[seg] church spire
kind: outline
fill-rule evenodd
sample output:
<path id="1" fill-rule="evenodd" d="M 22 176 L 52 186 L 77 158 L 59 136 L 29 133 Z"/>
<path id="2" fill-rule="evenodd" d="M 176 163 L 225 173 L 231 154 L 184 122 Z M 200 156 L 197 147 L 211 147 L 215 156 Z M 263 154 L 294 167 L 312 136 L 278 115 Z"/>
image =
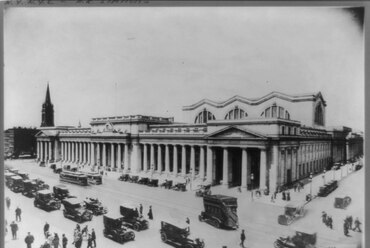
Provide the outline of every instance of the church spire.
<path id="1" fill-rule="evenodd" d="M 47 127 L 54 126 L 54 112 L 53 105 L 51 102 L 50 94 L 49 83 L 47 85 L 47 89 L 46 94 L 45 101 L 42 106 L 42 118 L 41 127 Z"/>
<path id="2" fill-rule="evenodd" d="M 46 94 L 45 103 L 51 103 L 50 94 L 49 85 L 49 81 L 47 85 L 47 90 Z"/>

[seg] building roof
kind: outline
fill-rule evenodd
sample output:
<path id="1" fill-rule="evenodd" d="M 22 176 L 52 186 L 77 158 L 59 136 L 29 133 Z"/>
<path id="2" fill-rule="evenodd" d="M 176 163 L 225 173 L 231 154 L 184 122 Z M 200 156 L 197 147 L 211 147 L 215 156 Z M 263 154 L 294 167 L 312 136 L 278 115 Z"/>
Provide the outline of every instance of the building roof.
<path id="1" fill-rule="evenodd" d="M 290 95 L 283 93 L 274 91 L 259 98 L 247 98 L 237 95 L 234 96 L 224 101 L 220 102 L 213 101 L 208 99 L 204 99 L 194 104 L 188 106 L 184 106 L 182 110 L 192 110 L 204 104 L 207 104 L 217 108 L 221 108 L 226 106 L 236 101 L 239 101 L 251 105 L 258 105 L 272 98 L 278 98 L 293 102 L 308 101 L 313 101 L 320 97 L 326 107 L 326 103 L 322 96 L 321 92 L 312 93 L 296 95 Z"/>

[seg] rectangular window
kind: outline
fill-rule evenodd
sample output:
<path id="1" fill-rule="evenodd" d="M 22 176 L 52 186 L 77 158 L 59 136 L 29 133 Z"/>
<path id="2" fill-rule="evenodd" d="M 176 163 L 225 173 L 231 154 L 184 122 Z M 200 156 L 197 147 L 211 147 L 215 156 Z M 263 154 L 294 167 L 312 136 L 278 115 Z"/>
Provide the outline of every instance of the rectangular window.
<path id="1" fill-rule="evenodd" d="M 277 107 L 276 106 L 272 106 L 272 118 L 276 118 L 277 116 Z"/>
<path id="2" fill-rule="evenodd" d="M 269 109 L 266 109 L 265 113 L 265 117 L 268 118 L 270 118 L 271 117 L 270 112 L 271 112 L 271 108 L 267 108 Z"/>
<path id="3" fill-rule="evenodd" d="M 281 107 L 279 107 L 279 113 L 278 117 L 280 118 L 284 118 L 284 109 Z"/>

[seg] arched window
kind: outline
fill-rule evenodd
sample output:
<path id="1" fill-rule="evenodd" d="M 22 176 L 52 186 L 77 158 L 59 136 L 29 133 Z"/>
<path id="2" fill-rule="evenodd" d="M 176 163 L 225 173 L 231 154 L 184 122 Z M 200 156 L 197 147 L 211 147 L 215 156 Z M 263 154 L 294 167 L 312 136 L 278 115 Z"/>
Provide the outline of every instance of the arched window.
<path id="1" fill-rule="evenodd" d="M 324 125 L 324 117 L 323 110 L 321 104 L 320 104 L 316 106 L 315 110 L 315 114 L 314 123 L 318 125 Z"/>
<path id="2" fill-rule="evenodd" d="M 195 119 L 195 123 L 207 123 L 209 119 L 210 120 L 215 120 L 215 118 L 213 114 L 206 109 L 205 109 L 199 113 L 196 117 Z"/>
<path id="3" fill-rule="evenodd" d="M 246 112 L 243 110 L 238 108 L 240 107 L 236 106 L 235 107 L 235 108 L 229 111 L 225 116 L 226 121 L 227 120 L 240 119 L 246 118 L 244 117 L 248 116 Z"/>
<path id="4" fill-rule="evenodd" d="M 290 120 L 290 116 L 289 112 L 282 107 L 276 105 L 276 103 L 273 104 L 273 105 L 267 108 L 261 113 L 261 117 L 270 118 L 278 118 Z"/>

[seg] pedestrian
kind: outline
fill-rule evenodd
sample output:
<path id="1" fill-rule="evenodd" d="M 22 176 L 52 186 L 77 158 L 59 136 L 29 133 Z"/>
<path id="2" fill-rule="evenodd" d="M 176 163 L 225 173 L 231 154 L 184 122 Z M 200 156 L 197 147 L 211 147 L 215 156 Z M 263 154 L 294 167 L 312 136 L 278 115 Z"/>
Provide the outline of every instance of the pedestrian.
<path id="1" fill-rule="evenodd" d="M 190 219 L 187 217 L 186 219 L 187 229 L 190 234 Z"/>
<path id="2" fill-rule="evenodd" d="M 47 232 L 47 239 L 50 246 L 51 248 L 53 245 L 53 243 L 54 237 L 51 232 Z"/>
<path id="3" fill-rule="evenodd" d="M 33 241 L 34 243 L 34 236 L 29 233 L 31 232 L 28 232 L 28 234 L 25 239 L 25 243 L 27 244 L 27 248 L 31 248 L 32 246 Z"/>
<path id="4" fill-rule="evenodd" d="M 76 224 L 76 228 L 75 231 L 78 230 L 76 231 L 80 231 L 80 225 L 78 224 Z"/>
<path id="5" fill-rule="evenodd" d="M 240 246 L 244 248 L 245 246 L 244 247 L 244 242 L 246 238 L 245 233 L 243 228 L 240 238 L 241 242 L 240 241 Z"/>
<path id="6" fill-rule="evenodd" d="M 91 236 L 92 240 L 93 244 L 94 242 L 94 247 L 96 247 L 96 235 L 94 229 L 92 228 Z"/>
<path id="7" fill-rule="evenodd" d="M 291 197 L 290 199 L 290 194 L 289 190 L 286 194 L 286 200 L 289 201 L 290 201 Z"/>
<path id="8" fill-rule="evenodd" d="M 286 198 L 286 194 L 284 190 L 282 193 L 282 200 L 284 200 L 285 202 Z"/>
<path id="9" fill-rule="evenodd" d="M 358 231 L 358 232 L 362 232 L 360 228 L 361 223 L 357 217 L 355 221 L 354 220 L 354 224 L 355 228 L 354 226 L 353 231 L 359 230 Z"/>
<path id="10" fill-rule="evenodd" d="M 68 240 L 65 235 L 66 234 L 62 234 L 62 247 L 65 248 L 67 247 Z"/>
<path id="11" fill-rule="evenodd" d="M 278 193 L 275 189 L 274 196 L 275 201 L 277 197 L 277 193 Z"/>
<path id="12" fill-rule="evenodd" d="M 74 239 L 73 243 L 75 246 L 75 248 L 80 248 L 82 244 L 82 235 L 80 231 L 78 230 L 77 229 L 74 235 Z"/>
<path id="13" fill-rule="evenodd" d="M 274 202 L 274 195 L 272 193 L 271 198 L 271 202 L 275 203 Z"/>
<path id="14" fill-rule="evenodd" d="M 344 235 L 347 236 L 348 236 L 348 222 L 346 218 L 344 221 L 343 227 Z"/>
<path id="15" fill-rule="evenodd" d="M 327 214 L 324 210 L 322 213 L 322 222 L 325 224 L 327 224 Z"/>
<path id="16" fill-rule="evenodd" d="M 8 211 L 10 209 L 11 201 L 12 200 L 8 197 L 6 197 L 6 204 Z"/>
<path id="17" fill-rule="evenodd" d="M 15 211 L 16 217 L 16 221 L 21 221 L 21 209 L 17 206 L 17 207 Z"/>
<path id="18" fill-rule="evenodd" d="M 353 229 L 352 224 L 353 226 L 353 220 L 352 216 L 349 216 L 348 219 L 348 226 L 349 230 L 352 230 Z"/>
<path id="19" fill-rule="evenodd" d="M 329 216 L 327 217 L 328 227 L 331 229 L 333 229 L 333 221 L 331 216 Z"/>
<path id="20" fill-rule="evenodd" d="M 89 234 L 87 242 L 88 242 L 87 248 L 92 248 L 92 239 L 91 234 Z"/>
<path id="21" fill-rule="evenodd" d="M 12 234 L 12 238 L 15 239 L 17 239 L 17 236 L 18 226 L 15 222 L 14 220 L 10 225 Z"/>
<path id="22" fill-rule="evenodd" d="M 152 206 L 149 207 L 148 218 L 151 220 L 153 220 L 153 217 Z"/>
<path id="23" fill-rule="evenodd" d="M 50 225 L 46 222 L 44 226 L 44 230 L 43 228 L 44 232 L 45 238 L 47 238 L 47 234 L 49 230 Z"/>
<path id="24" fill-rule="evenodd" d="M 59 237 L 57 233 L 54 233 L 54 238 L 52 243 L 54 247 L 54 248 L 58 248 L 59 246 L 59 241 L 60 243 Z"/>
<path id="25" fill-rule="evenodd" d="M 140 216 L 144 215 L 143 214 L 143 207 L 141 203 L 139 207 Z"/>

